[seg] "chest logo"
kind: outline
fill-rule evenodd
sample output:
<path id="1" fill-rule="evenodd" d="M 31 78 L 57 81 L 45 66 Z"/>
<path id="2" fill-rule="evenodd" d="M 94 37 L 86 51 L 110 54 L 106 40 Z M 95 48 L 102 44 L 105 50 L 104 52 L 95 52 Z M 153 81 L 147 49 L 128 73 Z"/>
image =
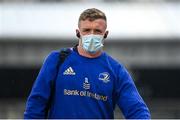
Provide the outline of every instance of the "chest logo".
<path id="1" fill-rule="evenodd" d="M 83 88 L 86 90 L 90 89 L 90 84 L 87 77 L 85 77 L 85 80 L 83 84 Z"/>
<path id="2" fill-rule="evenodd" d="M 108 83 L 110 80 L 110 76 L 108 72 L 102 72 L 104 73 L 100 73 L 99 76 L 99 80 L 103 81 L 104 83 Z"/>
<path id="3" fill-rule="evenodd" d="M 72 68 L 73 67 L 70 67 L 66 69 L 63 73 L 63 75 L 75 75 L 76 74 Z"/>

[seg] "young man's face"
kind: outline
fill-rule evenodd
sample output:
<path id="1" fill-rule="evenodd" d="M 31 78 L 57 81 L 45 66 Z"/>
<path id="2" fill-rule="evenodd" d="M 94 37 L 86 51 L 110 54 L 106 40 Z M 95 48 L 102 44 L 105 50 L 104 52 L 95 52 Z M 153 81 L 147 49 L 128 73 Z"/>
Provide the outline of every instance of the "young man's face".
<path id="1" fill-rule="evenodd" d="M 97 35 L 104 35 L 106 31 L 106 21 L 102 19 L 97 19 L 93 21 L 90 21 L 87 19 L 88 20 L 80 21 L 79 25 L 79 29 L 80 35 L 84 36 L 82 35 L 88 35 L 92 34 Z"/>

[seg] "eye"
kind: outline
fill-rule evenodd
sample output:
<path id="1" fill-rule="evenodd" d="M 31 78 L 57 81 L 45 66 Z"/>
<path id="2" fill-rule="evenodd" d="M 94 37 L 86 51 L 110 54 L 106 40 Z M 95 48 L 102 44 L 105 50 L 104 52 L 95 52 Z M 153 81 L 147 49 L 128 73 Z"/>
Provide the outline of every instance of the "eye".
<path id="1" fill-rule="evenodd" d="M 91 31 L 89 30 L 91 29 L 83 29 L 83 32 L 87 32 L 86 33 Z"/>
<path id="2" fill-rule="evenodd" d="M 97 29 L 95 29 L 95 33 L 97 34 L 101 34 L 103 32 L 101 30 Z"/>

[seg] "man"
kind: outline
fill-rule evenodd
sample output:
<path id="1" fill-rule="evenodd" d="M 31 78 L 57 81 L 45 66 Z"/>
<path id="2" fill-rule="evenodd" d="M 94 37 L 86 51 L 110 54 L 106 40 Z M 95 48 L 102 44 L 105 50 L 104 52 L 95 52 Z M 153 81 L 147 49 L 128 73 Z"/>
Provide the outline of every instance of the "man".
<path id="1" fill-rule="evenodd" d="M 28 99 L 26 109 L 24 113 L 24 118 L 92 118 L 107 118 L 111 119 L 114 118 L 114 111 L 116 103 L 120 108 L 124 116 L 128 119 L 132 118 L 145 119 L 150 119 L 150 114 L 148 109 L 138 92 L 132 79 L 123 65 L 119 63 L 102 50 L 104 43 L 104 39 L 108 36 L 108 31 L 106 31 L 107 26 L 106 17 L 104 13 L 97 9 L 94 8 L 85 10 L 79 17 L 78 29 L 76 29 L 76 33 L 79 40 L 79 45 L 70 50 L 70 53 L 65 60 L 58 69 L 56 67 L 58 63 L 59 56 L 59 52 L 55 51 L 50 54 L 45 61 L 35 82 L 30 95 Z M 55 89 L 52 94 L 51 83 L 54 79 Z M 50 107 L 48 107 L 50 97 L 53 93 L 53 98 L 50 102 Z M 46 114 L 48 111 L 48 115 Z"/>

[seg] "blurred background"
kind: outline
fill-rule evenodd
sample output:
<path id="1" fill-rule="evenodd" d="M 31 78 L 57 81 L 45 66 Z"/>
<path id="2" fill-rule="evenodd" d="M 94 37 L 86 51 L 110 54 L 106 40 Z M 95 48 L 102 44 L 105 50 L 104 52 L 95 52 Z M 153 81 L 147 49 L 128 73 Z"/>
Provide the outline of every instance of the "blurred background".
<path id="1" fill-rule="evenodd" d="M 23 114 L 27 97 L 29 94 L 33 83 L 36 78 L 45 57 L 53 50 L 57 50 L 64 47 L 70 47 L 76 44 L 78 41 L 75 34 L 75 30 L 77 27 L 78 18 L 81 12 L 85 9 L 95 7 L 105 12 L 107 16 L 109 35 L 105 42 L 105 51 L 114 57 L 126 66 L 130 72 L 140 93 L 147 104 L 151 112 L 152 118 L 180 118 L 180 45 L 180 0 L 0 0 L 0 82 L 0 118 L 18 118 L 23 118 Z M 118 108 L 115 109 L 115 118 L 124 118 Z"/>

